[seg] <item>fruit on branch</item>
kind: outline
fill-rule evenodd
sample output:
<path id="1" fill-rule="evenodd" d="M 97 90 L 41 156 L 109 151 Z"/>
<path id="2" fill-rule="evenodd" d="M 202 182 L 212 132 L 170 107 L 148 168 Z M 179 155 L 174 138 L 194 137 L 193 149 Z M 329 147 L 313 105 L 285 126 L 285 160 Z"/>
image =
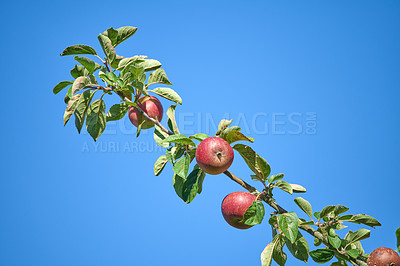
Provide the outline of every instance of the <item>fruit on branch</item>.
<path id="1" fill-rule="evenodd" d="M 370 255 L 367 261 L 367 265 L 370 266 L 400 266 L 400 256 L 393 250 L 389 248 L 384 247 L 380 247 L 376 249 L 375 249 Z"/>
<path id="2" fill-rule="evenodd" d="M 141 97 L 138 101 L 138 106 L 152 118 L 161 121 L 163 116 L 163 108 L 160 102 L 156 97 L 152 96 L 144 96 L 146 97 Z M 146 129 L 150 128 L 154 126 L 154 123 L 146 119 L 144 115 L 135 107 L 131 106 L 129 110 L 129 118 L 132 123 L 135 127 L 137 127 L 144 121 L 143 125 L 142 125 L 141 129 Z"/>
<path id="3" fill-rule="evenodd" d="M 195 156 L 197 163 L 202 170 L 207 173 L 212 175 L 216 175 L 225 172 L 229 168 L 233 161 L 234 157 L 234 153 L 232 148 L 227 141 L 221 138 L 217 137 L 210 137 L 205 139 L 198 145 Z"/>
<path id="4" fill-rule="evenodd" d="M 223 216 L 227 223 L 236 228 L 241 229 L 247 229 L 253 226 L 251 225 L 247 225 L 242 223 L 243 217 L 247 210 L 257 198 L 256 196 L 248 192 L 238 191 L 239 192 L 234 192 L 227 195 L 224 199 L 221 205 L 221 209 Z"/>

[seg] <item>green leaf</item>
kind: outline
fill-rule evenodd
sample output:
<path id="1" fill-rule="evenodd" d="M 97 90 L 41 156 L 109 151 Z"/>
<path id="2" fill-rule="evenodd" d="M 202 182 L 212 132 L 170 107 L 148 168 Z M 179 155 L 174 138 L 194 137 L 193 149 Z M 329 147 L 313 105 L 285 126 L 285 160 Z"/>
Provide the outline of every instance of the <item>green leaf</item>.
<path id="1" fill-rule="evenodd" d="M 115 104 L 112 106 L 107 114 L 106 118 L 107 122 L 109 121 L 113 121 L 122 119 L 124 117 L 128 110 L 129 106 L 124 102 L 123 102 L 119 104 Z"/>
<path id="2" fill-rule="evenodd" d="M 103 100 L 95 100 L 90 106 L 88 110 L 86 125 L 88 133 L 90 134 L 95 141 L 98 139 L 103 132 L 106 126 L 106 122 L 105 105 Z"/>
<path id="3" fill-rule="evenodd" d="M 357 214 L 359 215 L 354 215 L 347 221 L 350 222 L 359 224 L 363 224 L 372 227 L 377 226 L 381 226 L 381 223 L 380 223 L 374 218 L 368 215 L 362 214 Z"/>
<path id="4" fill-rule="evenodd" d="M 271 183 L 281 179 L 283 179 L 284 175 L 283 173 L 280 173 L 276 175 L 272 175 L 272 176 L 268 178 L 268 183 Z"/>
<path id="5" fill-rule="evenodd" d="M 139 137 L 142 127 L 145 123 L 145 120 L 144 120 L 139 124 L 138 125 L 137 130 L 136 137 Z"/>
<path id="6" fill-rule="evenodd" d="M 161 67 L 162 65 L 159 61 L 152 59 L 144 59 L 144 62 L 138 63 L 138 67 L 140 67 L 144 69 L 144 71 L 150 71 L 155 70 Z"/>
<path id="7" fill-rule="evenodd" d="M 275 247 L 278 243 L 280 237 L 279 234 L 278 234 L 273 237 L 272 242 L 267 245 L 261 254 L 261 260 L 262 266 L 270 266 L 272 261 L 273 256 L 273 252 L 275 248 Z"/>
<path id="8" fill-rule="evenodd" d="M 72 86 L 72 96 L 74 95 L 81 90 L 87 85 L 89 84 L 89 79 L 87 77 L 83 76 L 79 77 L 78 77 L 74 82 Z"/>
<path id="9" fill-rule="evenodd" d="M 206 140 L 204 139 L 211 137 L 206 134 L 202 133 L 198 133 L 196 134 L 195 134 L 191 136 L 188 137 L 191 139 L 195 139 L 201 141 Z"/>
<path id="10" fill-rule="evenodd" d="M 349 249 L 351 250 L 347 250 L 348 256 L 349 254 L 352 258 L 357 259 L 357 258 L 359 255 L 359 251 L 356 249 Z"/>
<path id="11" fill-rule="evenodd" d="M 228 120 L 222 119 L 224 120 L 221 120 L 218 126 L 218 130 L 217 131 L 216 136 L 218 136 L 226 129 L 227 129 L 232 122 L 234 120 Z"/>
<path id="12" fill-rule="evenodd" d="M 78 131 L 78 133 L 80 133 L 87 115 L 87 111 L 94 95 L 94 92 L 88 90 L 82 93 L 82 97 L 80 98 L 77 106 L 74 113 L 75 115 L 75 125 Z"/>
<path id="13" fill-rule="evenodd" d="M 230 144 L 235 142 L 238 141 L 246 141 L 253 142 L 254 140 L 253 138 L 249 137 L 246 136 L 239 131 L 232 130 L 226 135 L 224 139 Z"/>
<path id="14" fill-rule="evenodd" d="M 174 174 L 173 179 L 173 186 L 177 195 L 182 199 L 183 199 L 183 186 L 186 180 L 185 178 L 178 175 Z"/>
<path id="15" fill-rule="evenodd" d="M 107 75 L 108 79 L 112 81 L 114 84 L 117 83 L 118 79 L 117 75 L 113 72 L 108 72 Z"/>
<path id="16" fill-rule="evenodd" d="M 333 211 L 334 211 L 335 217 L 349 210 L 350 209 L 342 205 L 336 205 Z"/>
<path id="17" fill-rule="evenodd" d="M 167 157 L 165 156 L 167 155 L 161 155 L 157 160 L 154 165 L 154 172 L 155 176 L 157 176 L 161 173 L 165 166 L 168 161 Z"/>
<path id="18" fill-rule="evenodd" d="M 254 173 L 265 181 L 268 176 L 270 172 L 270 168 L 268 162 L 267 164 L 266 160 L 259 156 L 251 147 L 241 144 L 236 144 L 233 148 L 238 151 L 245 161 L 246 163 L 249 167 Z"/>
<path id="19" fill-rule="evenodd" d="M 282 234 L 278 234 L 278 236 L 276 240 L 276 244 L 274 247 L 272 256 L 274 260 L 278 265 L 283 266 L 285 265 L 287 259 L 287 255 L 283 252 L 283 248 L 285 244 L 285 238 Z"/>
<path id="20" fill-rule="evenodd" d="M 167 116 L 168 118 L 167 122 L 170 129 L 174 134 L 180 134 L 175 118 L 175 111 L 176 105 L 172 105 L 168 108 L 167 112 Z"/>
<path id="21" fill-rule="evenodd" d="M 205 176 L 205 174 L 200 168 L 196 167 L 195 167 L 191 173 L 190 173 L 185 182 L 183 186 L 183 200 L 187 203 L 189 203 L 194 199 L 197 194 L 200 194 L 202 186 L 203 181 Z"/>
<path id="22" fill-rule="evenodd" d="M 82 76 L 86 76 L 85 77 L 89 75 L 90 74 L 88 70 L 86 69 L 81 65 L 75 65 L 75 66 L 70 72 L 72 77 L 76 79 Z"/>
<path id="23" fill-rule="evenodd" d="M 320 220 L 321 219 L 320 214 L 320 212 L 314 212 L 314 218 L 315 216 L 317 220 Z"/>
<path id="24" fill-rule="evenodd" d="M 335 206 L 333 205 L 329 205 L 325 207 L 324 207 L 320 213 L 320 218 L 321 218 L 325 217 L 335 209 Z"/>
<path id="25" fill-rule="evenodd" d="M 90 74 L 92 74 L 97 70 L 101 68 L 101 66 L 94 61 L 86 57 L 82 57 L 76 56 L 73 58 L 76 60 L 86 68 Z"/>
<path id="26" fill-rule="evenodd" d="M 306 190 L 303 186 L 296 184 L 290 184 L 292 188 L 294 194 L 295 193 L 305 193 L 306 191 Z"/>
<path id="27" fill-rule="evenodd" d="M 184 154 L 185 150 L 185 149 L 182 145 L 178 144 L 176 144 L 176 145 L 167 149 L 166 154 L 168 161 L 174 164 L 176 159 L 178 159 Z"/>
<path id="28" fill-rule="evenodd" d="M 299 231 L 297 237 L 294 243 L 290 243 L 292 242 L 287 238 L 285 239 L 286 243 L 287 246 L 292 255 L 296 258 L 307 263 L 309 255 L 309 246 L 306 240 Z"/>
<path id="29" fill-rule="evenodd" d="M 396 233 L 397 243 L 397 251 L 400 252 L 400 227 L 396 230 L 395 235 Z"/>
<path id="30" fill-rule="evenodd" d="M 64 101 L 67 105 L 68 103 L 72 97 L 72 86 L 70 86 L 65 96 Z"/>
<path id="31" fill-rule="evenodd" d="M 347 239 L 348 243 L 353 243 L 370 237 L 370 230 L 364 229 L 360 229 L 355 232 L 351 231 L 351 230 L 346 234 L 345 239 L 346 241 Z"/>
<path id="32" fill-rule="evenodd" d="M 354 215 L 349 214 L 348 215 L 338 216 L 337 219 L 338 220 L 346 221 L 351 219 L 353 216 Z"/>
<path id="33" fill-rule="evenodd" d="M 293 201 L 309 216 L 312 220 L 312 207 L 310 203 L 306 200 L 300 197 L 298 197 Z"/>
<path id="34" fill-rule="evenodd" d="M 189 155 L 187 153 L 186 156 L 181 158 L 181 159 L 174 164 L 173 169 L 174 173 L 184 178 L 186 178 L 189 171 L 190 159 Z"/>
<path id="35" fill-rule="evenodd" d="M 73 96 L 71 100 L 70 99 L 67 106 L 63 117 L 64 125 L 65 126 L 74 112 L 78 104 L 80 97 L 81 99 L 82 94 L 78 94 L 78 95 Z"/>
<path id="36" fill-rule="evenodd" d="M 324 263 L 328 262 L 332 259 L 334 255 L 334 251 L 329 249 L 316 249 L 318 250 L 311 251 L 310 254 L 313 260 L 318 263 Z"/>
<path id="37" fill-rule="evenodd" d="M 284 181 L 277 181 L 274 186 L 275 186 L 290 194 L 294 193 L 293 192 L 293 190 L 291 186 L 288 182 Z"/>
<path id="38" fill-rule="evenodd" d="M 176 143 L 189 145 L 196 146 L 196 145 L 192 140 L 185 136 L 181 134 L 177 134 L 175 135 L 171 135 L 164 139 L 165 140 L 160 141 L 160 143 L 172 143 L 170 142 Z"/>
<path id="39" fill-rule="evenodd" d="M 128 26 L 123 26 L 125 27 L 121 27 L 116 30 L 111 27 L 104 32 L 103 31 L 103 35 L 107 36 L 111 41 L 113 46 L 115 47 L 133 35 L 137 30 L 137 28 L 136 27 Z"/>
<path id="40" fill-rule="evenodd" d="M 155 125 L 154 134 L 154 139 L 156 143 L 160 146 L 165 148 L 169 146 L 170 144 L 167 142 L 163 142 L 169 135 L 165 132 L 157 125 Z"/>
<path id="41" fill-rule="evenodd" d="M 169 88 L 163 88 L 159 87 L 154 89 L 150 91 L 152 91 L 160 96 L 172 101 L 176 102 L 177 103 L 182 104 L 182 100 L 180 96 L 173 90 Z"/>
<path id="42" fill-rule="evenodd" d="M 289 213 L 285 213 L 278 216 L 278 221 L 279 227 L 285 235 L 290 241 L 292 243 L 294 243 L 297 238 L 298 230 L 298 218 L 295 212 L 287 212 Z"/>
<path id="43" fill-rule="evenodd" d="M 226 140 L 226 136 L 232 131 L 240 131 L 241 129 L 240 127 L 236 126 L 231 126 L 233 127 L 228 127 L 220 133 L 220 137 Z"/>
<path id="44" fill-rule="evenodd" d="M 105 55 L 107 56 L 109 64 L 110 63 L 112 63 L 116 58 L 116 53 L 114 48 L 112 44 L 110 39 L 106 36 L 102 34 L 98 34 L 98 39 Z"/>
<path id="45" fill-rule="evenodd" d="M 148 81 L 148 85 L 156 84 L 159 83 L 167 85 L 173 85 L 168 79 L 168 78 L 164 70 L 160 68 L 150 74 Z"/>
<path id="46" fill-rule="evenodd" d="M 64 50 L 61 54 L 61 56 L 72 55 L 89 54 L 93 55 L 97 55 L 96 51 L 92 47 L 85 45 L 74 45 L 66 48 Z"/>
<path id="47" fill-rule="evenodd" d="M 338 235 L 333 235 L 335 236 L 328 235 L 328 240 L 331 245 L 336 249 L 339 249 L 341 244 L 341 240 Z"/>
<path id="48" fill-rule="evenodd" d="M 243 220 L 240 222 L 243 223 L 243 224 L 252 226 L 257 224 L 261 224 L 265 214 L 265 211 L 264 206 L 262 202 L 257 200 L 258 201 L 253 201 L 252 205 L 247 209 L 243 217 Z"/>
<path id="49" fill-rule="evenodd" d="M 114 84 L 113 83 L 113 82 L 108 76 L 106 72 L 107 72 L 107 70 L 103 68 L 103 70 L 102 68 L 99 72 L 99 77 L 105 82 L 110 85 Z"/>
<path id="50" fill-rule="evenodd" d="M 56 94 L 60 92 L 62 90 L 69 85 L 73 84 L 73 82 L 69 81 L 61 81 L 63 82 L 59 82 L 53 89 L 53 93 Z"/>

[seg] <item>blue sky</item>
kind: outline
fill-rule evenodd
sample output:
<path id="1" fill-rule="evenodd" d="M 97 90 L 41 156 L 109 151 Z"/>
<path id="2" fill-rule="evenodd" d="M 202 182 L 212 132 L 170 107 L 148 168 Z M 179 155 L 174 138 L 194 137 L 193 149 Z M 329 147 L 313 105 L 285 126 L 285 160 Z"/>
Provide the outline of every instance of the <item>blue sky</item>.
<path id="1" fill-rule="evenodd" d="M 0 99 L 2 143 L 0 190 L 0 265 L 193 265 L 260 265 L 259 254 L 271 240 L 271 229 L 266 221 L 248 230 L 238 230 L 226 224 L 220 212 L 220 205 L 225 195 L 242 189 L 223 175 L 206 176 L 202 193 L 188 206 L 177 197 L 172 186 L 172 171 L 169 165 L 158 178 L 153 175 L 153 163 L 163 151 L 154 146 L 151 132 L 144 132 L 138 140 L 128 120 L 112 123 L 95 144 L 86 131 L 79 135 L 71 122 L 64 128 L 62 118 L 65 106 L 62 94 L 54 96 L 51 89 L 60 81 L 70 79 L 69 71 L 74 65 L 74 59 L 58 56 L 65 47 L 74 44 L 86 44 L 100 50 L 96 36 L 109 27 L 134 26 L 139 28 L 135 35 L 117 48 L 117 53 L 126 56 L 141 54 L 160 60 L 175 90 L 183 97 L 183 105 L 177 108 L 177 120 L 185 135 L 200 132 L 213 134 L 219 120 L 225 118 L 234 119 L 233 124 L 241 126 L 246 134 L 256 139 L 252 147 L 270 163 L 273 173 L 284 173 L 286 181 L 303 185 L 309 191 L 301 196 L 310 201 L 315 212 L 330 204 L 342 204 L 350 208 L 352 214 L 365 213 L 377 218 L 383 226 L 372 230 L 370 239 L 363 241 L 367 253 L 380 246 L 395 248 L 395 229 L 399 227 L 398 196 L 400 166 L 397 161 L 400 155 L 399 128 L 400 2 L 388 1 L 167 1 L 86 1 L 75 5 L 68 1 L 8 2 L 2 5 L 2 53 L 3 93 Z M 238 176 L 250 182 L 250 173 L 238 153 L 230 170 Z M 277 191 L 276 201 L 287 209 L 302 213 L 293 202 L 294 196 Z M 287 265 L 301 265 L 289 253 Z M 108 107 L 117 99 L 110 96 Z M 161 100 L 166 110 L 170 102 Z M 307 238 L 311 248 L 313 239 Z M 273 210 L 266 206 L 267 214 Z M 352 231 L 360 226 L 351 226 Z"/>

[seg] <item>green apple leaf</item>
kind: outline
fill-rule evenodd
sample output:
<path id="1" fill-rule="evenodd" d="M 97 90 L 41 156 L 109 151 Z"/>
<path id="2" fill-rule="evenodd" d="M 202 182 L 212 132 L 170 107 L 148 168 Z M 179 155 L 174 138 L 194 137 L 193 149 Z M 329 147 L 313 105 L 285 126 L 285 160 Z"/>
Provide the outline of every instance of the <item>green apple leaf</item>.
<path id="1" fill-rule="evenodd" d="M 86 90 L 86 91 L 82 93 L 82 97 L 80 98 L 77 106 L 74 113 L 75 115 L 75 125 L 78 131 L 78 133 L 80 133 L 87 115 L 87 111 L 94 95 L 94 92 L 90 91 L 91 90 Z"/>
<path id="2" fill-rule="evenodd" d="M 99 99 L 99 100 L 94 101 L 90 106 L 88 110 L 86 125 L 88 133 L 90 134 L 95 141 L 98 139 L 105 129 L 106 125 L 106 123 L 105 104 L 103 100 Z"/>
<path id="3" fill-rule="evenodd" d="M 83 57 L 75 56 L 74 59 L 84 66 L 88 71 L 91 75 L 92 74 L 97 70 L 103 67 L 94 61 L 86 57 Z"/>
<path id="4" fill-rule="evenodd" d="M 228 120 L 222 119 L 224 120 L 221 120 L 218 126 L 218 129 L 216 135 L 217 136 L 221 135 L 222 132 L 229 127 L 229 126 L 232 122 L 234 120 Z"/>
<path id="5" fill-rule="evenodd" d="M 328 236 L 328 240 L 331 245 L 336 249 L 339 249 L 341 244 L 341 240 L 338 235 L 333 236 L 329 235 Z"/>
<path id="6" fill-rule="evenodd" d="M 58 83 L 53 89 L 53 93 L 56 94 L 60 92 L 62 90 L 69 85 L 73 84 L 73 82 L 69 81 L 62 81 Z"/>
<path id="7" fill-rule="evenodd" d="M 244 134 L 239 131 L 233 130 L 232 129 L 229 133 L 224 136 L 226 138 L 224 138 L 229 144 L 233 143 L 237 141 L 246 141 L 253 142 L 254 140 L 253 138 L 245 136 Z"/>
<path id="8" fill-rule="evenodd" d="M 163 142 L 165 139 L 169 137 L 169 135 L 165 132 L 157 125 L 155 125 L 154 135 L 154 139 L 156 143 L 160 146 L 165 148 L 169 146 L 170 144 L 167 142 Z M 129 104 L 128 102 L 127 104 Z"/>
<path id="9" fill-rule="evenodd" d="M 78 94 L 78 95 L 73 96 L 71 100 L 70 99 L 67 106 L 63 117 L 64 125 L 65 126 L 74 112 L 78 104 L 80 97 L 81 99 L 82 94 Z"/>
<path id="10" fill-rule="evenodd" d="M 189 171 L 190 159 L 189 155 L 187 153 L 186 156 L 183 157 L 178 161 L 174 164 L 173 169 L 174 173 L 184 178 L 186 178 Z"/>
<path id="11" fill-rule="evenodd" d="M 183 199 L 186 203 L 190 203 L 195 197 L 198 194 L 200 194 L 203 181 L 205 177 L 205 173 L 198 166 L 194 168 L 187 178 L 183 186 Z"/>
<path id="12" fill-rule="evenodd" d="M 128 110 L 129 106 L 124 102 L 121 103 L 113 105 L 109 110 L 106 117 L 107 122 L 109 121 L 113 121 L 122 119 L 124 117 Z"/>
<path id="13" fill-rule="evenodd" d="M 292 243 L 294 243 L 297 238 L 298 230 L 298 218 L 295 212 L 287 212 L 289 213 L 280 214 L 278 217 L 278 221 L 279 227 L 285 235 L 290 241 Z"/>
<path id="14" fill-rule="evenodd" d="M 296 184 L 290 184 L 292 188 L 294 194 L 295 193 L 305 193 L 306 191 L 306 190 L 303 186 Z"/>
<path id="15" fill-rule="evenodd" d="M 247 209 L 243 217 L 243 220 L 240 222 L 243 223 L 243 224 L 252 226 L 257 224 L 261 224 L 265 214 L 265 211 L 263 203 L 261 201 L 257 200 L 258 201 L 253 201 L 252 205 Z"/>
<path id="16" fill-rule="evenodd" d="M 334 251 L 329 249 L 318 249 L 310 252 L 311 257 L 315 262 L 320 263 L 324 263 L 328 262 L 332 259 L 334 255 Z"/>
<path id="17" fill-rule="evenodd" d="M 285 244 L 285 237 L 281 234 L 277 234 L 276 244 L 274 247 L 272 256 L 274 260 L 278 265 L 283 266 L 285 265 L 287 259 L 287 255 L 283 252 L 283 248 Z"/>
<path id="18" fill-rule="evenodd" d="M 111 41 L 113 46 L 115 47 L 133 35 L 134 35 L 138 28 L 130 26 L 125 26 L 115 30 L 115 29 L 111 27 L 104 32 L 102 34 L 108 37 Z"/>
<path id="19" fill-rule="evenodd" d="M 67 105 L 68 103 L 72 97 L 72 87 L 71 85 L 68 89 L 68 90 L 65 96 L 64 101 Z"/>
<path id="20" fill-rule="evenodd" d="M 381 226 L 381 223 L 379 222 L 374 218 L 368 215 L 362 214 L 357 214 L 359 215 L 354 215 L 348 220 L 346 221 L 359 224 L 363 224 L 372 227 L 377 226 Z"/>
<path id="21" fill-rule="evenodd" d="M 270 173 L 270 167 L 266 160 L 258 155 L 252 148 L 246 145 L 240 144 L 236 144 L 233 148 L 238 151 L 241 156 L 242 156 L 246 163 L 253 172 L 265 182 L 267 178 Z"/>
<path id="22" fill-rule="evenodd" d="M 167 123 L 171 131 L 175 134 L 180 134 L 175 118 L 175 111 L 176 105 L 172 105 L 168 108 L 167 112 L 167 116 L 168 118 Z"/>
<path id="23" fill-rule="evenodd" d="M 335 206 L 333 205 L 329 205 L 325 207 L 324 207 L 320 213 L 320 218 L 324 218 L 325 217 L 335 209 Z"/>
<path id="24" fill-rule="evenodd" d="M 154 165 L 154 172 L 155 176 L 157 176 L 161 173 L 168 161 L 167 157 L 165 156 L 167 155 L 161 155 L 157 160 Z"/>
<path id="25" fill-rule="evenodd" d="M 355 232 L 354 232 L 350 230 L 346 235 L 344 239 L 348 241 L 348 243 L 353 243 L 370 237 L 370 230 L 364 229 L 360 229 Z"/>
<path id="26" fill-rule="evenodd" d="M 293 244 L 286 236 L 285 241 L 287 246 L 292 255 L 296 258 L 307 263 L 309 256 L 309 246 L 306 240 L 299 231 L 296 239 Z"/>
<path id="27" fill-rule="evenodd" d="M 160 88 L 156 88 L 152 90 L 150 90 L 162 97 L 180 104 L 182 104 L 182 100 L 180 96 L 173 90 L 170 88 L 164 88 L 158 87 Z"/>
<path id="28" fill-rule="evenodd" d="M 199 141 L 201 141 L 206 140 L 204 139 L 211 137 L 206 134 L 202 133 L 198 133 L 196 134 L 195 134 L 191 136 L 188 137 L 191 139 L 195 139 Z"/>
<path id="29" fill-rule="evenodd" d="M 224 139 L 226 140 L 226 136 L 232 131 L 240 131 L 241 129 L 240 127 L 236 126 L 232 126 L 230 127 L 224 128 L 226 129 L 222 131 L 219 136 Z"/>
<path id="30" fill-rule="evenodd" d="M 279 188 L 286 192 L 288 192 L 290 194 L 294 193 L 293 192 L 292 186 L 287 182 L 285 181 L 280 181 L 282 180 L 278 181 L 277 181 L 274 186 Z"/>
<path id="31" fill-rule="evenodd" d="M 342 205 L 336 205 L 333 211 L 334 211 L 335 217 L 349 210 L 350 209 Z"/>
<path id="32" fill-rule="evenodd" d="M 83 76 L 79 77 L 78 77 L 74 82 L 72 86 L 72 96 L 74 95 L 81 90 L 87 85 L 89 84 L 89 79 L 87 77 Z"/>
<path id="33" fill-rule="evenodd" d="M 400 252 L 400 227 L 396 230 L 395 235 L 396 233 L 397 243 L 397 251 Z"/>
<path id="34" fill-rule="evenodd" d="M 298 197 L 294 199 L 294 202 L 309 216 L 312 220 L 312 207 L 310 203 L 306 200 L 300 197 Z"/>
<path id="35" fill-rule="evenodd" d="M 280 237 L 279 234 L 276 234 L 272 240 L 272 242 L 267 245 L 261 254 L 261 260 L 262 266 L 270 266 L 272 261 L 273 256 L 273 252 L 278 243 Z"/>
<path id="36" fill-rule="evenodd" d="M 167 85 L 173 85 L 168 79 L 168 78 L 164 70 L 160 68 L 150 74 L 148 81 L 148 85 L 157 84 L 159 83 Z"/>
<path id="37" fill-rule="evenodd" d="M 92 47 L 85 45 L 74 45 L 66 48 L 64 50 L 61 54 L 61 56 L 72 55 L 79 55 L 84 54 L 97 55 L 96 51 Z"/>
<path id="38" fill-rule="evenodd" d="M 102 48 L 104 53 L 108 59 L 108 62 L 111 63 L 115 60 L 117 56 L 113 45 L 112 44 L 110 39 L 106 36 L 102 34 L 99 34 L 98 37 L 99 42 Z"/>
<path id="39" fill-rule="evenodd" d="M 191 145 L 195 147 L 196 145 L 193 141 L 184 135 L 180 134 L 174 134 L 176 135 L 171 135 L 159 142 L 162 143 L 178 143 L 180 144 Z"/>
<path id="40" fill-rule="evenodd" d="M 156 70 L 157 69 L 161 67 L 162 65 L 159 61 L 152 59 L 144 59 L 144 62 L 141 62 L 137 64 L 137 66 L 143 68 L 145 72 L 150 71 Z"/>
<path id="41" fill-rule="evenodd" d="M 81 65 L 75 65 L 75 66 L 70 72 L 71 76 L 76 79 L 82 76 L 86 77 L 90 74 L 88 70 Z"/>
<path id="42" fill-rule="evenodd" d="M 280 174 L 270 176 L 267 180 L 268 180 L 268 183 L 271 183 L 281 179 L 283 179 L 284 175 L 283 173 L 278 173 Z"/>

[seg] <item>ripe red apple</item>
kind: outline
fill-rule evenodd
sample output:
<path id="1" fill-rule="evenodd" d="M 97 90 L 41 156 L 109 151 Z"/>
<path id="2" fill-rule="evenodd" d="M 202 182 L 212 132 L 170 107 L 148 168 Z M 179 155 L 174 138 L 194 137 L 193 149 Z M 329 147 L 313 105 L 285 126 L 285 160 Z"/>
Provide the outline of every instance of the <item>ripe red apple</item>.
<path id="1" fill-rule="evenodd" d="M 400 256 L 393 250 L 389 248 L 384 247 L 380 247 L 376 249 L 375 249 L 370 255 L 367 261 L 367 265 L 370 266 L 400 266 Z"/>
<path id="2" fill-rule="evenodd" d="M 212 175 L 216 175 L 222 173 L 228 169 L 232 163 L 234 158 L 234 153 L 232 147 L 224 139 L 217 137 L 209 137 L 204 140 L 198 145 L 195 156 L 197 163 L 202 170 L 207 173 Z"/>
<path id="3" fill-rule="evenodd" d="M 146 97 L 141 97 L 138 101 L 138 103 L 139 107 L 151 117 L 159 121 L 161 121 L 163 116 L 163 108 L 161 104 L 157 98 L 152 96 L 144 96 Z M 141 112 L 135 107 L 131 106 L 129 110 L 129 118 L 133 125 L 136 127 L 140 124 L 145 120 L 147 121 L 145 121 L 141 128 L 143 129 L 147 129 L 153 127 L 154 125 L 155 124 L 150 121 L 146 120 Z"/>
<path id="4" fill-rule="evenodd" d="M 221 209 L 224 219 L 232 226 L 239 229 L 247 229 L 253 226 L 242 224 L 241 222 L 246 211 L 252 204 L 256 200 L 256 196 L 252 194 L 247 192 L 240 191 L 238 192 L 234 192 L 227 195 L 224 199 L 221 205 Z"/>

